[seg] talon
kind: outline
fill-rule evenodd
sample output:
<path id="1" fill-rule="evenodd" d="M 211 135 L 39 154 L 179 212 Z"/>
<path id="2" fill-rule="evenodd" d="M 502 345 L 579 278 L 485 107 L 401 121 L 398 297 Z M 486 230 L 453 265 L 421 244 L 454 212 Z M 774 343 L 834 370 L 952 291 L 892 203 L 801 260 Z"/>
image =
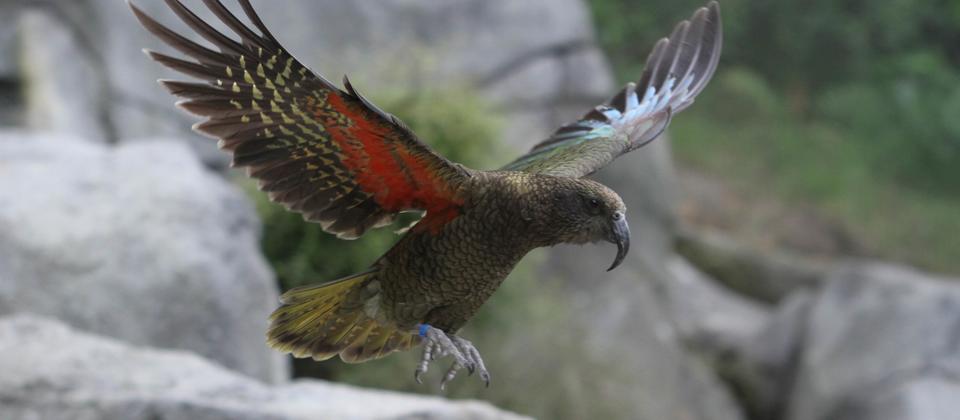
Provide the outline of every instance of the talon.
<path id="1" fill-rule="evenodd" d="M 455 378 L 456 374 L 463 366 L 458 362 L 454 362 L 448 370 L 441 382 L 441 391 L 445 390 L 445 386 L 447 383 Z"/>
<path id="2" fill-rule="evenodd" d="M 415 371 L 415 379 L 422 384 L 422 374 L 427 372 L 429 363 L 437 359 L 447 356 L 453 356 L 454 362 L 444 375 L 440 385 L 441 390 L 445 390 L 446 384 L 454 379 L 459 370 L 466 368 L 470 375 L 479 372 L 487 387 L 489 387 L 490 378 L 479 352 L 471 342 L 452 334 L 448 334 L 429 325 L 423 324 L 418 327 L 420 335 L 424 338 L 424 351 L 418 367 Z"/>

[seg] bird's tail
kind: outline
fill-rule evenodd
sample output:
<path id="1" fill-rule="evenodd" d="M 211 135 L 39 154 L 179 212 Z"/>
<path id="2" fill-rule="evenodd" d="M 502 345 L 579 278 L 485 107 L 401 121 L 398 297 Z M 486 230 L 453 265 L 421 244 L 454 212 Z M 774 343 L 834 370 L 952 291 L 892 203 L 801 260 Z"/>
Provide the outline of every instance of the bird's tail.
<path id="1" fill-rule="evenodd" d="M 395 351 L 406 350 L 420 343 L 420 338 L 415 332 L 400 330 L 396 326 L 381 324 L 366 314 L 363 300 L 356 304 L 356 294 L 361 294 L 376 271 L 369 271 L 324 284 L 295 288 L 283 294 L 280 299 L 282 304 L 271 316 L 271 325 L 267 331 L 268 344 L 275 349 L 300 358 L 311 357 L 316 360 L 326 360 L 339 354 L 346 363 L 357 363 L 383 357 Z"/>

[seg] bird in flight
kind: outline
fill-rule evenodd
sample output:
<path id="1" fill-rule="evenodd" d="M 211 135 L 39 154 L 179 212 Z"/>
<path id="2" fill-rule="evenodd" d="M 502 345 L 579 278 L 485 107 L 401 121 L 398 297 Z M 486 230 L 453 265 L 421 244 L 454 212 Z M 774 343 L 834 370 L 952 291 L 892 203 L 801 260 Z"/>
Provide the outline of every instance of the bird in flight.
<path id="1" fill-rule="evenodd" d="M 344 77 L 342 89 L 307 68 L 278 43 L 247 0 L 237 0 L 249 23 L 244 23 L 218 0 L 203 0 L 204 4 L 236 37 L 217 31 L 177 0 L 163 0 L 178 17 L 215 48 L 201 45 L 167 28 L 130 3 L 135 16 L 146 29 L 188 59 L 146 50 L 155 61 L 203 82 L 159 81 L 179 100 L 178 107 L 205 118 L 192 128 L 219 140 L 219 148 L 231 154 L 233 166 L 244 167 L 271 199 L 343 239 L 358 238 L 370 229 L 391 224 L 400 212 L 421 211 L 425 215 L 366 271 L 328 283 L 297 288 L 283 294 L 267 333 L 269 346 L 297 357 L 325 360 L 338 355 L 346 362 L 362 362 L 423 345 L 422 357 L 414 375 L 418 383 L 432 361 L 449 355 L 454 360 L 441 381 L 442 387 L 463 369 L 476 374 L 489 386 L 490 376 L 475 345 L 457 334 L 529 250 L 564 243 L 613 242 L 618 250 L 610 271 L 624 261 L 631 241 L 623 200 L 609 188 L 586 177 L 618 157 L 651 142 L 663 132 L 673 115 L 691 105 L 716 71 L 723 36 L 718 2 L 712 0 L 655 44 L 638 81 L 627 85 L 608 101 L 590 110 L 582 118 L 561 128 L 503 169 L 488 171 L 468 168 L 439 156 L 401 121 L 368 101 Z"/>

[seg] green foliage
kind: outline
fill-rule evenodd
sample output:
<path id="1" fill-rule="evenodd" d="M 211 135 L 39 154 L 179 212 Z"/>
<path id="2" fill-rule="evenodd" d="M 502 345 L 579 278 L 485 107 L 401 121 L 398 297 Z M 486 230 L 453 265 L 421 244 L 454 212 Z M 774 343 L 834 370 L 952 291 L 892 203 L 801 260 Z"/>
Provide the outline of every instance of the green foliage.
<path id="1" fill-rule="evenodd" d="M 960 262 L 956 261 L 955 206 L 960 205 L 960 3 L 946 0 L 895 0 L 880 2 L 861 0 L 762 1 L 728 0 L 722 2 L 725 34 L 724 51 L 716 79 L 692 108 L 673 122 L 674 146 L 681 161 L 724 175 L 747 190 L 780 195 L 784 200 L 809 202 L 843 220 L 877 254 L 910 262 L 932 269 L 960 272 Z M 679 18 L 685 17 L 706 0 L 650 0 L 641 7 L 631 0 L 590 0 L 601 42 L 612 58 L 621 81 L 637 79 L 651 42 L 667 33 Z"/>
<path id="2" fill-rule="evenodd" d="M 939 55 L 926 50 L 886 59 L 884 66 L 899 76 L 871 82 L 853 82 L 822 93 L 818 111 L 822 119 L 838 123 L 851 142 L 857 142 L 880 176 L 886 176 L 903 185 L 936 193 L 945 186 L 958 186 L 960 157 L 960 74 Z M 943 193 L 960 195 L 960 189 L 943 189 Z"/>
<path id="3" fill-rule="evenodd" d="M 956 250 L 960 248 L 960 238 L 955 233 L 956 209 L 960 207 L 960 197 L 948 193 L 904 188 L 887 178 L 890 174 L 881 172 L 875 162 L 882 154 L 873 155 L 874 149 L 885 141 L 896 142 L 894 137 L 861 137 L 857 131 L 872 128 L 852 122 L 845 124 L 820 119 L 802 120 L 790 113 L 784 104 L 761 108 L 769 99 L 769 90 L 759 77 L 748 75 L 749 70 L 738 68 L 721 73 L 710 87 L 712 91 L 673 124 L 674 151 L 681 162 L 723 176 L 751 195 L 775 194 L 787 202 L 809 202 L 841 221 L 876 254 L 939 271 L 960 272 L 960 263 L 956 258 Z M 845 94 L 857 97 L 831 99 L 837 107 L 841 100 L 857 105 L 868 114 L 871 107 L 887 112 L 875 89 L 865 89 Z M 889 116 L 891 121 L 868 119 L 872 124 L 883 124 L 895 130 L 897 116 Z"/>

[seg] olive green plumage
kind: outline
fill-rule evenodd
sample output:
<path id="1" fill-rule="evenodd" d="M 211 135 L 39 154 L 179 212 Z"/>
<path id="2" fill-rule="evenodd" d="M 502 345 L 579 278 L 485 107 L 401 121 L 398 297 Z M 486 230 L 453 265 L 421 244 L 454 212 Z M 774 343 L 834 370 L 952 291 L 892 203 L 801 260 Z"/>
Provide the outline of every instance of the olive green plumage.
<path id="1" fill-rule="evenodd" d="M 718 4 L 713 1 L 656 43 L 641 78 L 575 122 L 564 126 L 523 156 L 499 171 L 479 171 L 451 162 L 435 153 L 398 119 L 371 104 L 345 79 L 345 91 L 307 69 L 279 44 L 246 0 L 238 0 L 253 29 L 239 20 L 218 0 L 202 1 L 240 40 L 223 35 L 176 0 L 164 0 L 182 21 L 217 48 L 213 50 L 175 33 L 132 5 L 136 17 L 153 34 L 194 61 L 148 51 L 150 57 L 179 72 L 202 79 L 205 83 L 162 81 L 164 86 L 183 99 L 179 106 L 205 118 L 195 129 L 219 139 L 221 148 L 232 154 L 234 166 L 244 166 L 271 198 L 342 238 L 353 238 L 393 220 L 399 211 L 422 211 L 426 215 L 365 272 L 326 284 L 295 289 L 283 295 L 268 332 L 268 344 L 279 350 L 320 360 L 339 355 L 348 363 L 373 359 L 427 342 L 419 373 L 438 355 L 455 355 L 457 360 L 445 378 L 450 380 L 459 368 L 480 369 L 482 378 L 490 379 L 474 346 L 455 334 L 482 306 L 525 254 L 534 249 L 562 243 L 614 242 L 619 250 L 611 270 L 623 260 L 630 246 L 623 200 L 609 188 L 584 178 L 616 158 L 654 140 L 667 126 L 672 116 L 689 106 L 711 78 L 719 58 L 722 39 Z"/>
<path id="2" fill-rule="evenodd" d="M 591 180 L 514 172 L 477 172 L 464 187 L 466 200 L 461 215 L 447 224 L 437 233 L 413 230 L 407 234 L 360 278 L 350 278 L 324 286 L 310 286 L 288 292 L 282 299 L 284 305 L 275 312 L 269 334 L 271 346 L 298 355 L 324 359 L 338 354 L 333 349 L 340 349 L 344 361 L 358 362 L 408 348 L 419 343 L 415 325 L 425 323 L 451 333 L 457 332 L 493 293 L 524 255 L 535 248 L 563 243 L 583 243 L 611 238 L 610 221 L 614 213 L 625 211 L 625 206 L 619 196 L 608 188 Z M 303 312 L 299 299 L 327 288 L 322 298 L 336 300 L 337 307 L 322 315 L 316 310 Z M 338 335 L 339 330 L 330 331 L 320 326 L 333 320 L 341 320 L 352 325 L 357 334 Z M 375 335 L 363 335 L 369 325 L 390 326 Z M 403 339 L 383 341 L 384 332 L 405 334 Z M 353 290 L 343 293 L 344 282 L 352 282 Z M 305 324 L 313 324 L 317 328 L 300 328 Z"/>

